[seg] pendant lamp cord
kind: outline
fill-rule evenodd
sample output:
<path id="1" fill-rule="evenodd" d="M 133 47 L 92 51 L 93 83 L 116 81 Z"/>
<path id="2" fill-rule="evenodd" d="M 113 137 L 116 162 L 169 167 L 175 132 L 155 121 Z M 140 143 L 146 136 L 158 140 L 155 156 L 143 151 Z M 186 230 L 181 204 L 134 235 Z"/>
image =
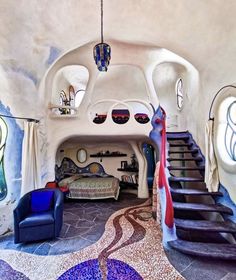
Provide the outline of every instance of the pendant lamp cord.
<path id="1" fill-rule="evenodd" d="M 101 41 L 103 44 L 103 0 L 101 0 Z"/>

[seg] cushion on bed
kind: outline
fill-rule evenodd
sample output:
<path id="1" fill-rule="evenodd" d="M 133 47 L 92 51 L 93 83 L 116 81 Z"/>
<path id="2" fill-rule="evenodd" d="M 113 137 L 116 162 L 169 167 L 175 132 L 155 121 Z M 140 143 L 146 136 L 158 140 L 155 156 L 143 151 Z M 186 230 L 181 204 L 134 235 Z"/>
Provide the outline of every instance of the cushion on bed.
<path id="1" fill-rule="evenodd" d="M 71 176 L 62 180 L 58 183 L 59 187 L 66 186 L 70 183 L 82 177 L 82 176 L 77 174 L 72 176 Z"/>

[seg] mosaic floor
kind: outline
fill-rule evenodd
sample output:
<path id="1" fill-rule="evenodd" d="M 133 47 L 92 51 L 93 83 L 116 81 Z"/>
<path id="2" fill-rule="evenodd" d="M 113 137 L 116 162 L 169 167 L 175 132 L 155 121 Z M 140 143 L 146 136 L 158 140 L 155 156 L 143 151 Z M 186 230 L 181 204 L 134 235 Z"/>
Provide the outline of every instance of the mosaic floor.
<path id="1" fill-rule="evenodd" d="M 100 239 L 92 245 L 88 245 L 84 249 L 76 247 L 75 252 L 58 255 L 50 255 L 44 256 L 22 252 L 14 250 L 0 250 L 0 280 L 24 280 L 28 279 L 33 280 L 52 280 L 56 279 L 61 280 L 73 280 L 77 279 L 84 280 L 137 280 L 141 279 L 148 280 L 172 280 L 183 279 L 182 277 L 169 262 L 161 244 L 162 239 L 160 225 L 155 222 L 151 217 L 151 208 L 148 201 L 141 204 L 136 203 L 129 207 L 116 211 L 111 206 L 113 213 L 105 224 L 105 230 Z M 85 219 L 83 224 L 88 230 L 96 224 L 87 222 L 91 220 Z M 76 239 L 75 235 L 69 234 L 70 230 L 66 228 L 61 235 L 72 237 Z M 68 209 L 73 209 L 73 203 Z M 98 214 L 94 214 L 96 218 Z"/>
<path id="2" fill-rule="evenodd" d="M 59 238 L 55 240 L 25 244 L 14 244 L 13 233 L 0 238 L 0 249 L 12 249 L 33 254 L 42 255 L 54 255 L 73 252 L 80 250 L 91 245 L 100 239 L 104 231 L 106 222 L 110 216 L 118 210 L 126 207 L 140 204 L 146 200 L 144 199 L 137 199 L 136 195 L 127 193 L 125 194 L 121 193 L 119 197 L 119 202 L 112 199 L 93 201 L 81 201 L 69 200 L 64 205 L 64 209 L 63 226 Z"/>

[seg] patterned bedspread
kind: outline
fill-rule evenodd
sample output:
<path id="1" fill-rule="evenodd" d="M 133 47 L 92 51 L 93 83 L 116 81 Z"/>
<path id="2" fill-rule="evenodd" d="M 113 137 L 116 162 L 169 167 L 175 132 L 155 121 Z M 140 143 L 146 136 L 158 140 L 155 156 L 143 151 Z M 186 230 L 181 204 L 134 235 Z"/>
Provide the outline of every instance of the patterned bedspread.
<path id="1" fill-rule="evenodd" d="M 102 177 L 95 177 L 91 178 L 81 178 L 69 183 L 68 186 L 69 190 L 69 194 L 68 197 L 70 198 L 83 199 L 96 199 L 113 198 L 117 200 L 118 199 L 120 187 L 119 186 L 119 181 L 117 178 L 111 177 L 104 178 Z"/>

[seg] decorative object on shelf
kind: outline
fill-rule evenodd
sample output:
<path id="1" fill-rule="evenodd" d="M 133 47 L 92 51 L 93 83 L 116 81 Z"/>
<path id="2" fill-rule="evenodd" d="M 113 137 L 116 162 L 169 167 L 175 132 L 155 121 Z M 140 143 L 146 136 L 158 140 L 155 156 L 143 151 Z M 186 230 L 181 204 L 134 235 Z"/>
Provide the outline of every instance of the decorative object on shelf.
<path id="1" fill-rule="evenodd" d="M 75 100 L 77 93 L 79 93 L 81 91 L 85 91 L 84 89 L 80 89 L 75 92 L 74 88 L 71 84 L 69 87 L 69 92 L 67 95 L 66 92 L 63 90 L 61 90 L 60 95 L 60 105 L 63 106 L 68 106 L 75 107 Z M 73 109 L 69 108 L 59 108 L 60 113 L 63 114 L 71 114 Z"/>
<path id="2" fill-rule="evenodd" d="M 60 95 L 60 105 L 65 106 L 72 106 L 72 102 L 73 104 L 75 97 L 75 93 L 74 88 L 71 84 L 69 87 L 69 94 L 67 95 L 64 90 L 61 90 Z M 71 109 L 63 108 L 59 108 L 59 110 L 61 113 L 62 114 L 69 114 L 71 113 Z"/>
<path id="3" fill-rule="evenodd" d="M 81 148 L 77 151 L 77 158 L 78 162 L 82 163 L 86 162 L 87 158 L 87 151 L 85 149 Z"/>
<path id="4" fill-rule="evenodd" d="M 121 161 L 121 169 L 125 169 L 127 166 L 127 161 Z"/>
<path id="5" fill-rule="evenodd" d="M 138 165 L 137 160 L 135 154 L 132 154 L 131 159 L 131 163 L 130 167 L 136 169 L 138 168 Z"/>
<path id="6" fill-rule="evenodd" d="M 123 153 L 122 153 L 118 151 L 111 152 L 109 151 L 103 152 L 105 151 L 101 151 L 95 154 L 91 154 L 90 157 L 124 157 L 128 155 Z"/>
<path id="7" fill-rule="evenodd" d="M 138 168 L 133 168 L 129 166 L 131 165 L 127 165 L 127 167 L 123 168 L 117 168 L 118 171 L 131 172 L 138 172 L 139 171 Z"/>
<path id="8" fill-rule="evenodd" d="M 110 62 L 111 56 L 111 47 L 106 43 L 104 43 L 103 38 L 103 0 L 101 0 L 101 43 L 98 44 L 94 46 L 93 53 L 95 62 L 99 71 L 107 71 L 107 68 Z"/>

